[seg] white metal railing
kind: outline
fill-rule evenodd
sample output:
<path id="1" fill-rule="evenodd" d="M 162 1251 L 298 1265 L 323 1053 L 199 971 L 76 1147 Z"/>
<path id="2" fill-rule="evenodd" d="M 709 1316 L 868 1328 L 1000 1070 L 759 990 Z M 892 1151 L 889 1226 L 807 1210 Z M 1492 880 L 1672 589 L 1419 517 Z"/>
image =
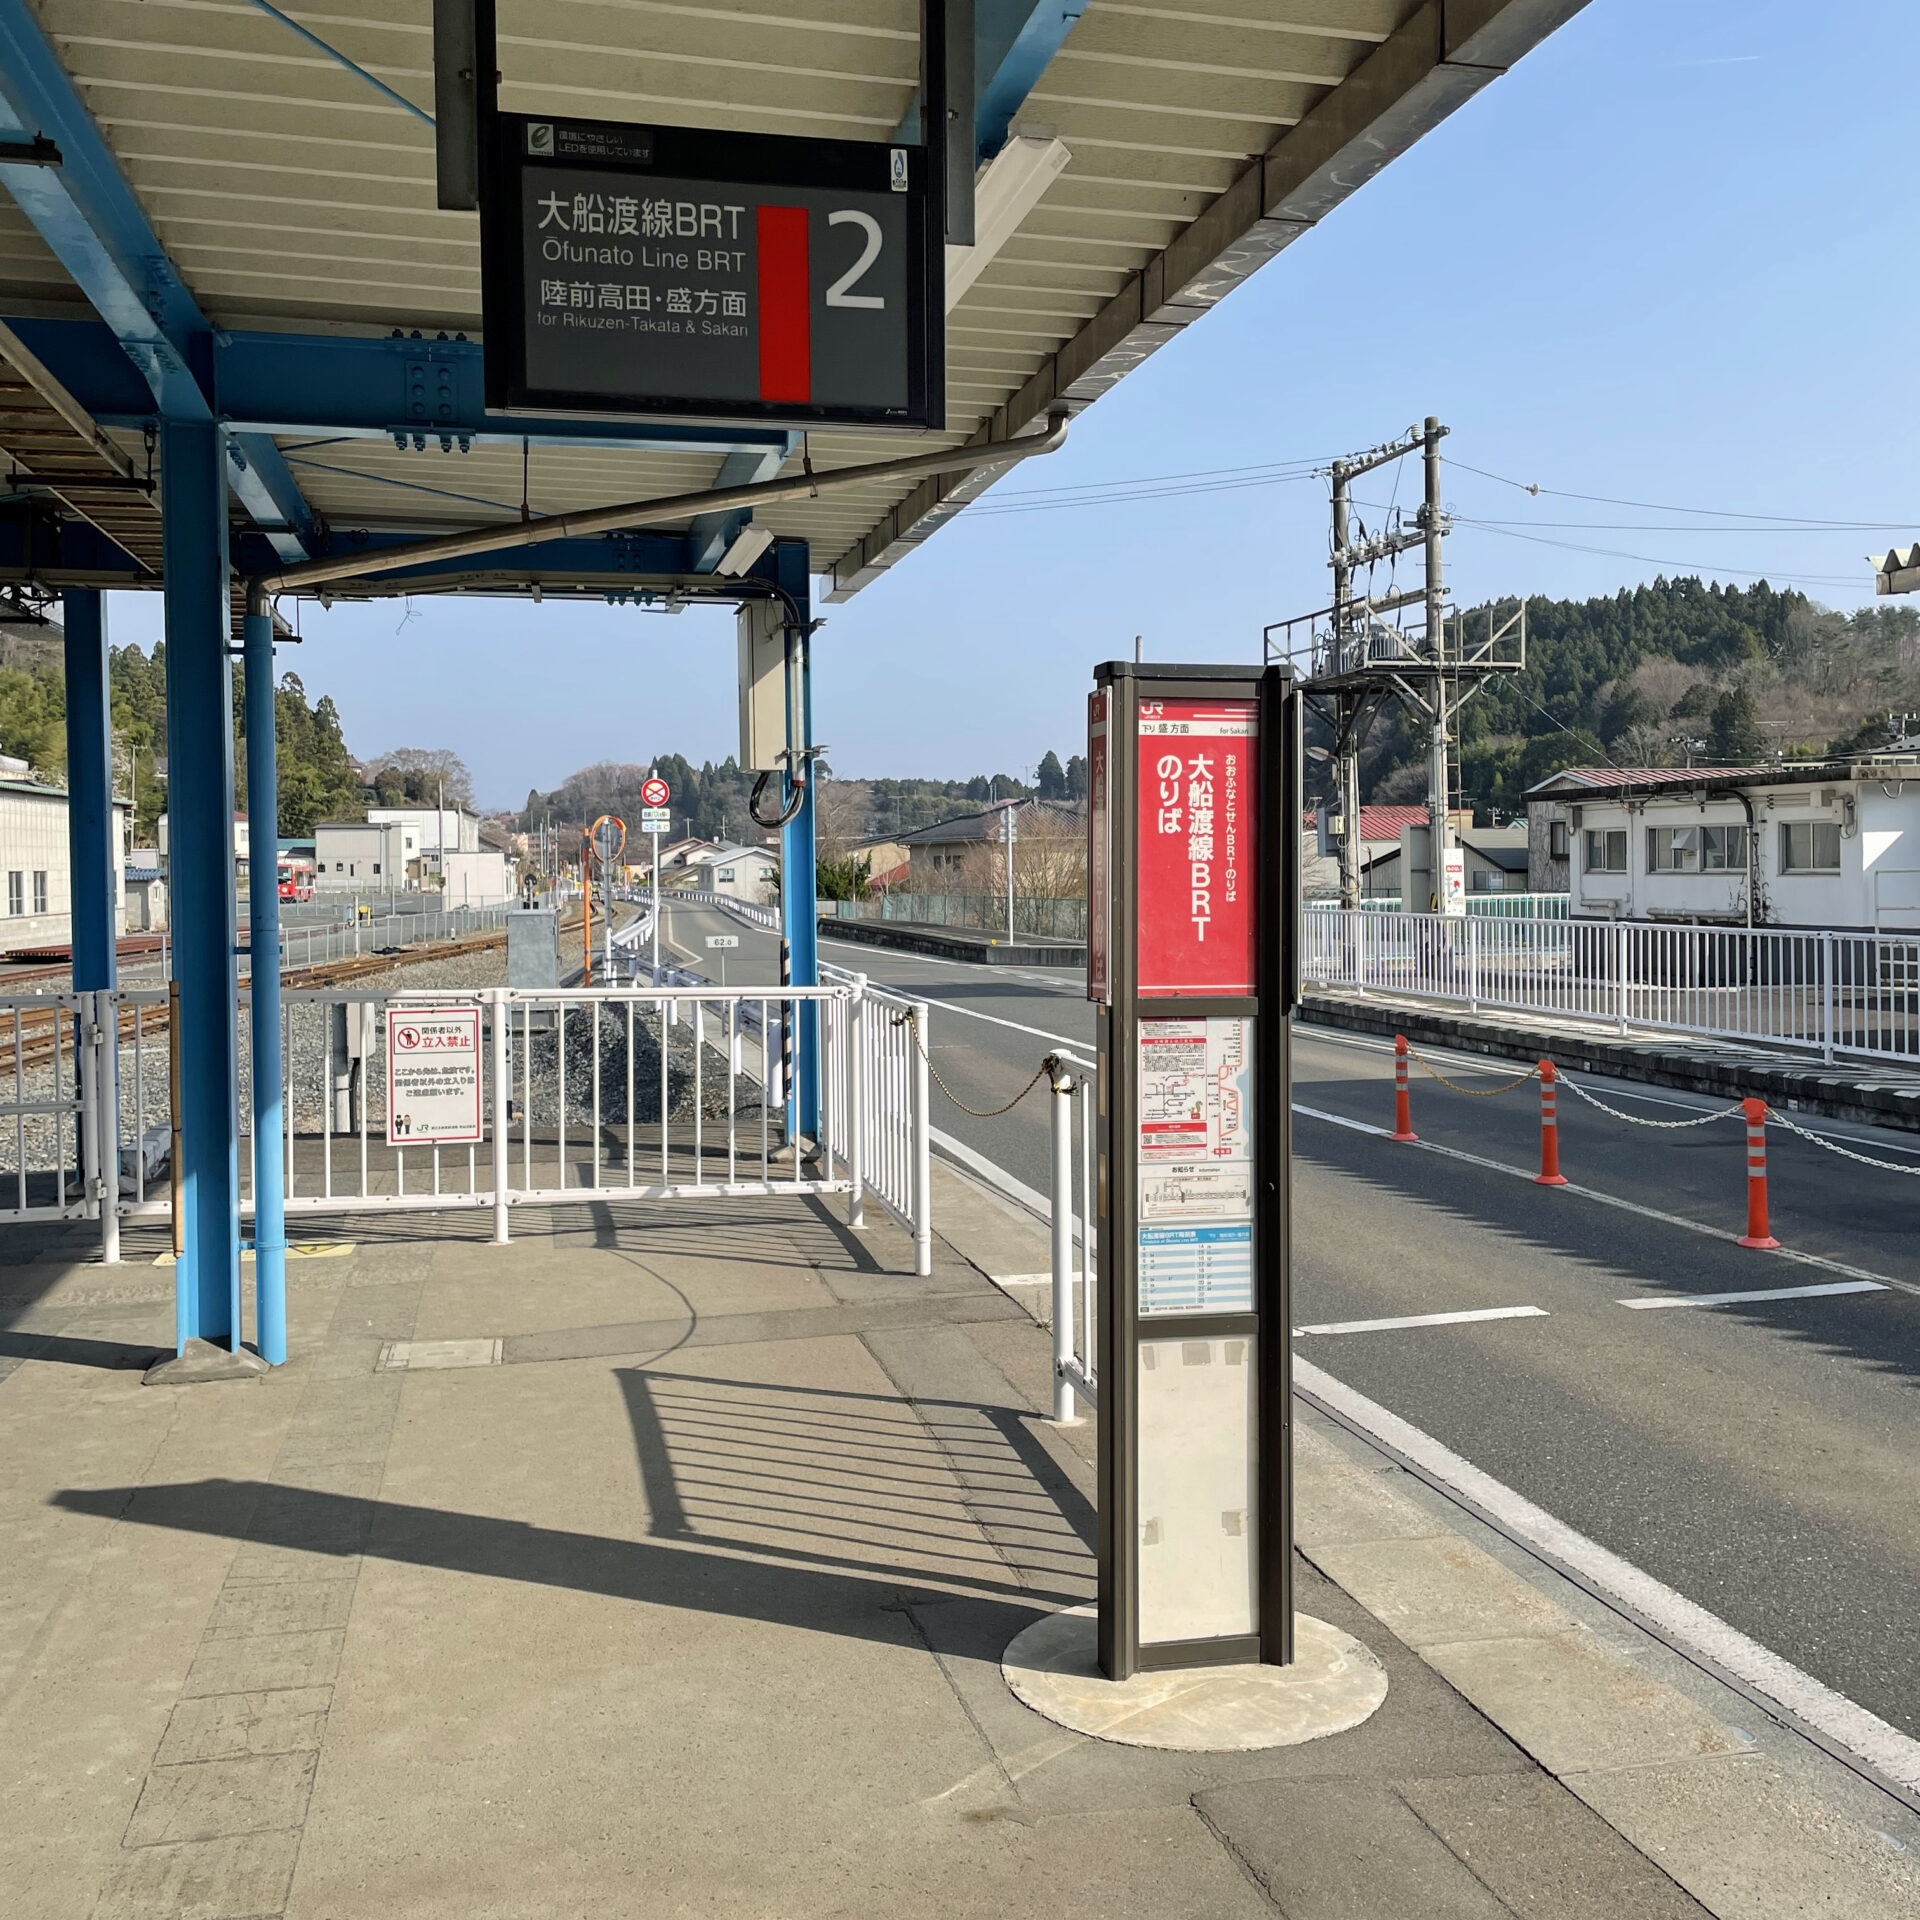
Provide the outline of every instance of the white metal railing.
<path id="1" fill-rule="evenodd" d="M 283 989 L 281 1012 L 284 1134 L 280 1154 L 288 1215 L 492 1209 L 496 1240 L 507 1240 L 512 1208 L 602 1199 L 671 1200 L 757 1194 L 847 1194 L 853 1219 L 869 1191 L 914 1234 L 918 1271 L 930 1272 L 931 1222 L 924 1082 L 910 1070 L 912 1033 L 856 984 L 722 989 L 682 976 L 655 983 L 589 989 L 460 991 Z M 0 1152 L 0 1220 L 100 1218 L 108 1258 L 116 1258 L 120 1218 L 166 1216 L 172 1201 L 164 1170 L 172 1103 L 167 992 L 137 987 L 99 994 L 22 996 L 0 1002 Z M 477 1139 L 456 1143 L 390 1144 L 385 1043 L 387 1009 L 477 1007 L 483 1027 Z M 787 1040 L 803 1020 L 819 1020 L 822 1114 L 816 1150 L 786 1138 Z M 250 1018 L 242 999 L 238 1104 L 241 1135 L 251 1138 Z M 252 1211 L 252 1153 L 240 1153 L 242 1209 Z M 112 1142 L 118 1147 L 117 1201 L 104 1206 Z"/>
<path id="2" fill-rule="evenodd" d="M 281 926 L 282 966 L 291 971 L 421 941 L 456 939 L 473 933 L 504 930 L 509 907 L 455 907 L 423 906 L 417 910 L 401 909 L 361 917 L 357 911 L 309 922 L 303 918 L 286 917 Z"/>
<path id="3" fill-rule="evenodd" d="M 706 890 L 669 888 L 665 892 L 667 905 L 683 902 L 711 907 L 726 911 L 751 924 L 778 932 L 782 924 L 780 914 L 775 910 L 722 893 Z"/>
<path id="4" fill-rule="evenodd" d="M 1074 1421 L 1076 1391 L 1097 1409 L 1095 1232 L 1093 1226 L 1093 1129 L 1097 1107 L 1097 1065 L 1066 1052 L 1057 1052 L 1052 1058 L 1050 1105 L 1050 1265 L 1054 1376 L 1053 1418 L 1057 1423 Z M 1076 1211 L 1074 1185 L 1076 1166 L 1079 1174 L 1079 1203 Z M 1076 1273 L 1073 1246 L 1080 1247 Z"/>
<path id="5" fill-rule="evenodd" d="M 1920 1063 L 1920 935 L 1828 930 L 1752 929 L 1620 921 L 1498 919 L 1360 911 L 1310 905 L 1304 912 L 1302 975 L 1307 982 L 1381 996 L 1443 1001 L 1483 1008 L 1690 1034 L 1818 1052 L 1828 1062 L 1843 1054 Z"/>
<path id="6" fill-rule="evenodd" d="M 855 1024 L 854 1043 L 838 1051 L 849 1072 L 822 1126 L 834 1153 L 845 1159 L 851 1139 L 863 1138 L 861 1199 L 869 1192 L 888 1214 L 914 1235 L 916 1273 L 931 1274 L 931 1127 L 928 1005 L 872 987 L 865 975 L 824 964 L 819 969 L 823 982 L 845 989 L 850 996 L 843 1016 Z"/>
<path id="7" fill-rule="evenodd" d="M 99 997 L 92 993 L 0 996 L 0 1218 L 18 1221 L 56 1221 L 99 1217 L 103 1190 L 94 1057 L 100 1052 Z"/>

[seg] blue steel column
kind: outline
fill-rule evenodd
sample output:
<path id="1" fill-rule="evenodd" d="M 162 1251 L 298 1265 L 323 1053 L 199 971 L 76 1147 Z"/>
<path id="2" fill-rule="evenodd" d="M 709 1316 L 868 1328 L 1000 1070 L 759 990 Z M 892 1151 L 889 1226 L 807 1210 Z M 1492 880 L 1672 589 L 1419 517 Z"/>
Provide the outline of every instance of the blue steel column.
<path id="1" fill-rule="evenodd" d="M 113 821 L 110 767 L 110 698 L 106 633 L 101 592 L 69 588 L 63 596 L 69 808 L 68 817 L 73 986 L 79 992 L 113 989 L 117 983 L 115 929 Z"/>
<path id="2" fill-rule="evenodd" d="M 277 782 L 272 621 L 270 613 L 249 609 L 244 622 L 245 705 L 250 855 L 250 992 L 252 1047 L 254 1230 L 257 1344 L 262 1357 L 275 1366 L 286 1361 L 285 1231 L 282 1150 L 282 1067 L 280 1047 L 280 948 L 277 869 Z"/>
<path id="3" fill-rule="evenodd" d="M 815 784 L 809 763 L 803 803 L 782 831 L 782 887 L 783 931 L 789 947 L 792 985 L 810 987 L 819 984 L 816 894 Z M 798 672 L 789 679 L 789 741 L 805 747 L 812 744 L 810 643 L 803 629 L 811 624 L 809 550 L 805 543 L 781 541 L 774 548 L 775 577 L 797 607 L 803 630 L 797 638 Z M 817 1016 L 811 1011 L 797 1022 L 795 1086 L 790 1095 L 790 1130 L 816 1138 L 819 1122 L 819 1029 Z M 791 787 L 783 780 L 783 797 L 791 799 Z"/>
<path id="4" fill-rule="evenodd" d="M 224 428 L 211 421 L 168 419 L 161 432 L 167 674 L 169 860 L 174 972 L 180 988 L 183 1254 L 175 1272 L 178 1345 L 198 1338 L 237 1349 L 241 1339 L 236 1105 L 238 1051 L 229 593 Z"/>

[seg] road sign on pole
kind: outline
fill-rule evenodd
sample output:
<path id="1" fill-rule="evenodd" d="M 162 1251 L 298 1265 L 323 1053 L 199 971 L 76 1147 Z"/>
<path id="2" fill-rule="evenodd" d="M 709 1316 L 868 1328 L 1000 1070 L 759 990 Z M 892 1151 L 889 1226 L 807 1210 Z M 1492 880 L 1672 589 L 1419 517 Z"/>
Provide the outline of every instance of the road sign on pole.
<path id="1" fill-rule="evenodd" d="M 641 831 L 651 834 L 663 834 L 671 831 L 671 815 L 664 806 L 658 807 L 649 806 L 642 809 L 641 820 Z"/>
<path id="2" fill-rule="evenodd" d="M 649 809 L 658 809 L 667 807 L 670 801 L 670 788 L 665 780 L 655 776 L 644 781 L 641 790 L 643 805 Z"/>
<path id="3" fill-rule="evenodd" d="M 1298 891 L 1298 698 L 1288 671 L 1124 662 L 1100 666 L 1090 712 L 1090 765 L 1097 769 L 1089 994 L 1099 1003 L 1105 1177 L 1100 1183 L 1099 1662 L 1112 1681 L 1146 1670 L 1292 1661 L 1288 1048 Z"/>
<path id="4" fill-rule="evenodd" d="M 741 943 L 737 935 L 708 935 L 704 944 L 711 950 L 719 950 L 720 960 L 720 984 L 724 990 L 726 983 L 726 952 L 738 948 Z"/>

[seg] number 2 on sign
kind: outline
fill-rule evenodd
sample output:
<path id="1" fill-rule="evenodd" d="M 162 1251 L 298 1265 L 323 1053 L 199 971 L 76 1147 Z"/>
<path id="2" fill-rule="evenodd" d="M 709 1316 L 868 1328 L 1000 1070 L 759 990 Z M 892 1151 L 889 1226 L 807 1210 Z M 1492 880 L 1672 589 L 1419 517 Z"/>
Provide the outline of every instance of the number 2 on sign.
<path id="1" fill-rule="evenodd" d="M 876 262 L 882 249 L 883 237 L 880 225 L 871 215 L 857 210 L 837 210 L 828 215 L 828 226 L 856 225 L 865 233 L 864 249 L 851 268 L 830 286 L 825 295 L 826 306 L 876 310 L 885 309 L 884 296 L 860 294 L 850 291 Z"/>

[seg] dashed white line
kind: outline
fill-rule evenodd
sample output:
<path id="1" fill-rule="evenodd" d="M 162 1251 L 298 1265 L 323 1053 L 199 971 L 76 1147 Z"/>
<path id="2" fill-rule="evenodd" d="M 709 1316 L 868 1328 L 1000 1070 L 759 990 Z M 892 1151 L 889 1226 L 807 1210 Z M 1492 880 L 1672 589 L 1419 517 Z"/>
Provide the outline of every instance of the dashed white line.
<path id="1" fill-rule="evenodd" d="M 1741 1237 L 1735 1232 L 1643 1205 L 1576 1183 L 1571 1182 L 1550 1192 L 1581 1198 L 1736 1245 Z M 1920 1284 L 1872 1273 L 1840 1261 L 1782 1246 L 1772 1256 L 1781 1260 L 1814 1267 L 1910 1294 L 1920 1294 Z M 1410 1143 L 1416 1151 L 1428 1152 L 1531 1183 L 1535 1181 L 1534 1171 L 1426 1140 Z M 1392 1139 L 1389 1129 L 1294 1101 L 1291 1112 L 1382 1139 Z"/>
<path id="2" fill-rule="evenodd" d="M 1531 1317 L 1549 1317 L 1546 1310 L 1530 1305 L 1514 1306 L 1299 1326 L 1292 1330 L 1295 1335 L 1336 1335 L 1397 1330 Z"/>
<path id="3" fill-rule="evenodd" d="M 1633 1310 L 1647 1310 L 1682 1307 L 1706 1307 L 1753 1302 L 1766 1302 L 1853 1294 L 1891 1290 L 1881 1282 L 1868 1280 L 1851 1280 L 1810 1286 L 1694 1295 L 1675 1295 L 1651 1298 L 1624 1299 L 1615 1303 Z"/>

